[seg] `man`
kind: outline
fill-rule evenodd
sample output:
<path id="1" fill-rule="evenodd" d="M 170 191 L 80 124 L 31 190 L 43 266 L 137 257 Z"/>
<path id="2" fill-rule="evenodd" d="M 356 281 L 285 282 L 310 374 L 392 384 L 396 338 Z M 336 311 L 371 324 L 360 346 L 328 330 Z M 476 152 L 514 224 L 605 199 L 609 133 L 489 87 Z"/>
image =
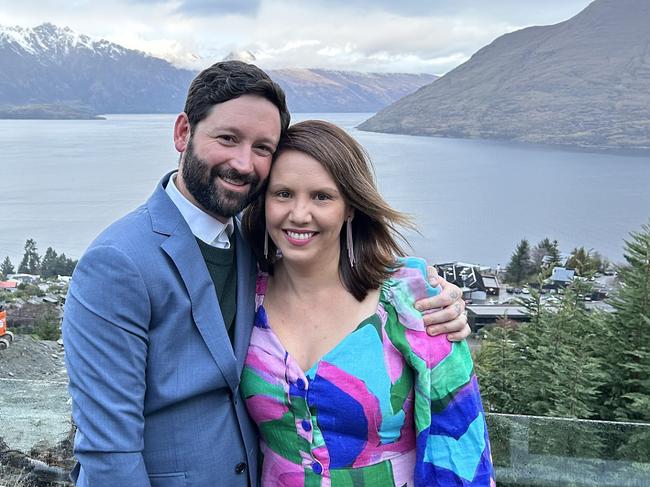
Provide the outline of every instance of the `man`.
<path id="1" fill-rule="evenodd" d="M 78 427 L 74 451 L 79 462 L 72 474 L 78 486 L 170 486 L 257 485 L 257 435 L 239 397 L 238 386 L 253 323 L 256 265 L 250 249 L 242 237 L 234 217 L 254 199 L 269 174 L 273 154 L 290 121 L 283 92 L 261 69 L 239 62 L 223 62 L 202 71 L 190 86 L 184 112 L 178 116 L 174 129 L 174 145 L 181 155 L 178 173 L 167 174 L 146 203 L 105 230 L 91 245 L 77 265 L 67 299 L 63 328 L 74 420 Z M 425 308 L 448 307 L 427 316 L 428 323 L 442 322 L 462 337 L 468 334 L 457 287 L 444 283 L 442 295 L 422 302 Z"/>

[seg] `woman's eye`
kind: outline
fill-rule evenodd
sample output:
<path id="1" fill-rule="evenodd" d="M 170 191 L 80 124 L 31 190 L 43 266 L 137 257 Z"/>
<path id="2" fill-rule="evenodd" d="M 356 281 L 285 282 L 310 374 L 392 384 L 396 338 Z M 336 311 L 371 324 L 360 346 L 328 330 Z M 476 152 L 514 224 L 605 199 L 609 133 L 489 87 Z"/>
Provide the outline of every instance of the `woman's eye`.
<path id="1" fill-rule="evenodd" d="M 287 191 L 278 191 L 280 192 L 276 192 L 276 196 L 280 198 L 288 198 L 290 197 L 290 193 Z"/>
<path id="2" fill-rule="evenodd" d="M 329 200 L 331 199 L 330 195 L 323 193 L 319 193 L 316 195 L 316 199 L 320 201 L 324 201 Z"/>

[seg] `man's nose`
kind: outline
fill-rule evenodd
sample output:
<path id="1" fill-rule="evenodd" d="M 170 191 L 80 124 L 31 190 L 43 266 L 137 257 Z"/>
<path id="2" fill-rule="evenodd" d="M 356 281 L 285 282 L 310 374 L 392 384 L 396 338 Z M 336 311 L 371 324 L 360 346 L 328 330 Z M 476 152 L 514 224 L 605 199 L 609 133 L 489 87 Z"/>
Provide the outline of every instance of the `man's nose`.
<path id="1" fill-rule="evenodd" d="M 251 146 L 243 145 L 239 146 L 238 149 L 233 156 L 231 163 L 232 167 L 242 174 L 249 174 L 254 172 L 254 154 Z"/>

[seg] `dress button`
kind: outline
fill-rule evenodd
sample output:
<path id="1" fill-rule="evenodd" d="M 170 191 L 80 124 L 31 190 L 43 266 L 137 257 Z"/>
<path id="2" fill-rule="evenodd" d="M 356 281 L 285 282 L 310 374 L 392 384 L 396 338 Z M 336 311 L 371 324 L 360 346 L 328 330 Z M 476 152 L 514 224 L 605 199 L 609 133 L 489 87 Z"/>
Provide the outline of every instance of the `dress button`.
<path id="1" fill-rule="evenodd" d="M 240 463 L 239 463 L 235 466 L 234 470 L 236 474 L 242 474 L 246 469 L 247 468 L 247 464 L 243 462 Z"/>
<path id="2" fill-rule="evenodd" d="M 313 472 L 319 475 L 322 473 L 323 469 L 322 465 L 321 464 L 317 462 L 313 462 L 311 467 L 312 467 Z"/>
<path id="3" fill-rule="evenodd" d="M 304 390 L 305 388 L 305 383 L 302 378 L 298 378 L 296 381 L 296 385 L 299 390 Z"/>
<path id="4" fill-rule="evenodd" d="M 303 429 L 308 432 L 311 431 L 312 427 L 311 423 L 308 420 L 304 419 L 306 420 L 302 420 L 301 424 Z"/>

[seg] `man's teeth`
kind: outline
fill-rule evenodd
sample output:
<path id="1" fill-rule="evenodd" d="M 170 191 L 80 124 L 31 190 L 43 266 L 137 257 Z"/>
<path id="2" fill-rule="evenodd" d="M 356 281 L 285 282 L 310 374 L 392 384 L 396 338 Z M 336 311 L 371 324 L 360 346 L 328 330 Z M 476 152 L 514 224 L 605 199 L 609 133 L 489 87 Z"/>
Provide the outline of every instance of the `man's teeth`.
<path id="1" fill-rule="evenodd" d="M 299 233 L 290 231 L 286 231 L 290 238 L 301 240 L 305 240 L 310 238 L 313 236 L 314 232 L 303 233 Z"/>

